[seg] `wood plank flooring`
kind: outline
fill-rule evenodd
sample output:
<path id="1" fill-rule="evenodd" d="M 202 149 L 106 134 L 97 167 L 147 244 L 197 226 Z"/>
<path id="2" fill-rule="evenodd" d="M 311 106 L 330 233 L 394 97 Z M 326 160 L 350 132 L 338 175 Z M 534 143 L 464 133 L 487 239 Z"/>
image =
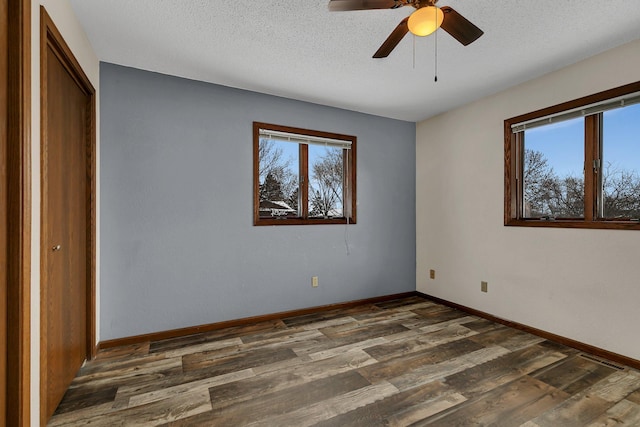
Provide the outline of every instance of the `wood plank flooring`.
<path id="1" fill-rule="evenodd" d="M 96 360 L 87 363 L 77 375 L 48 425 L 53 426 L 124 426 L 147 425 L 180 426 L 502 426 L 544 427 L 597 426 L 640 426 L 640 372 L 623 366 L 608 365 L 574 349 L 416 297 L 403 299 L 236 327 L 191 336 L 152 342 L 100 351 Z"/>

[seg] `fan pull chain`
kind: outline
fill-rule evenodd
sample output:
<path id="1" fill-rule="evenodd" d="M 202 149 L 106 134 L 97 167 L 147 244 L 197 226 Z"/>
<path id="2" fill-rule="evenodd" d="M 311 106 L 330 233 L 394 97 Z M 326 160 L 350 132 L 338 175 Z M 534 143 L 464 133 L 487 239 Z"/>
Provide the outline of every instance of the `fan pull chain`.
<path id="1" fill-rule="evenodd" d="M 416 48 L 416 37 L 417 36 L 413 35 L 413 68 L 415 71 L 415 66 Z"/>
<path id="2" fill-rule="evenodd" d="M 434 72 L 434 82 L 438 82 L 437 72 L 438 68 L 437 67 L 437 61 L 438 33 L 438 28 L 436 28 L 434 36 L 435 38 L 435 47 Z M 436 11 L 436 21 L 434 22 L 437 22 L 437 8 Z"/>

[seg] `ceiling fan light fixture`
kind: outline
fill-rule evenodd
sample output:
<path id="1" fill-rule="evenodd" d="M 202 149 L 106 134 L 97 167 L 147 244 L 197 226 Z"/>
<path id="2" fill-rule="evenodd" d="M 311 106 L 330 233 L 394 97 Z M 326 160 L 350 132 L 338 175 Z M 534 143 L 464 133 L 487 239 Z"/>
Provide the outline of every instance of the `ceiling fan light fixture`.
<path id="1" fill-rule="evenodd" d="M 443 11 L 438 6 L 427 6 L 419 9 L 412 13 L 409 18 L 407 23 L 409 31 L 413 34 L 419 36 L 426 36 L 437 30 L 442 24 L 444 17 Z"/>

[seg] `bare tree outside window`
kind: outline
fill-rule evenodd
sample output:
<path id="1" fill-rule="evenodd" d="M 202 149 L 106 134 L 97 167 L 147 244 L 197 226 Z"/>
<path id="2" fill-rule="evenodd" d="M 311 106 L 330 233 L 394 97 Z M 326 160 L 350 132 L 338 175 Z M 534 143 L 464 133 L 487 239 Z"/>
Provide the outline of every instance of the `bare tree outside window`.
<path id="1" fill-rule="evenodd" d="M 298 175 L 294 172 L 293 165 L 298 163 L 294 155 L 295 151 L 286 145 L 293 146 L 296 150 L 298 144 L 261 138 L 259 142 L 259 180 L 260 186 L 259 191 L 260 205 L 260 215 L 268 217 L 275 216 L 279 217 L 298 216 L 298 198 L 299 188 Z M 284 152 L 288 148 L 287 153 Z"/>
<path id="2" fill-rule="evenodd" d="M 617 167 L 608 162 L 605 167 L 603 173 L 603 193 L 604 215 L 608 218 L 640 218 L 640 177 L 636 171 L 625 170 Z"/>
<path id="3" fill-rule="evenodd" d="M 343 158 L 343 150 L 338 148 L 330 148 L 318 147 L 324 152 L 320 154 L 320 150 L 309 148 L 310 153 L 317 154 L 313 161 L 311 169 L 312 173 L 309 188 L 309 208 L 310 216 L 315 217 L 343 217 L 343 185 L 344 181 Z"/>
<path id="4" fill-rule="evenodd" d="M 584 203 L 584 177 L 569 175 L 560 178 L 549 164 L 542 152 L 526 149 L 525 153 L 524 170 L 524 188 L 525 216 L 532 218 L 548 216 L 556 218 L 579 217 L 583 215 Z M 602 169 L 602 186 L 604 210 L 606 218 L 640 218 L 640 177 L 636 171 L 622 169 L 609 162 Z"/>

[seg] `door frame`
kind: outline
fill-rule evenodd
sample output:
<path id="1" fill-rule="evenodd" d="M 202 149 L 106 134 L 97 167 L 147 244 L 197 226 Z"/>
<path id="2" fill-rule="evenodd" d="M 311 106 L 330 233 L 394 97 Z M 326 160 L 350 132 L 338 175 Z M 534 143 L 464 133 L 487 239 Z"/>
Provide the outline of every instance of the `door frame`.
<path id="1" fill-rule="evenodd" d="M 25 426 L 30 424 L 30 389 L 31 337 L 30 333 L 31 301 L 30 297 L 31 275 L 31 84 L 31 0 L 8 0 L 7 9 L 8 55 L 9 63 L 7 76 L 8 82 L 7 101 L 8 105 L 7 126 L 7 169 L 6 178 L 7 197 L 6 204 L 8 225 L 7 230 L 7 276 L 6 280 L 7 304 L 7 412 L 6 426 Z"/>
<path id="2" fill-rule="evenodd" d="M 8 114 L 7 91 L 9 86 L 8 71 L 8 33 L 7 29 L 8 15 L 8 0 L 0 0 L 0 243 L 0 266 L 7 265 L 8 258 L 7 253 L 8 230 L 7 209 L 7 181 L 6 177 L 7 165 L 6 157 L 7 149 L 7 124 Z M 7 339 L 7 317 L 6 313 L 7 305 L 7 283 L 6 268 L 0 267 L 0 422 L 6 423 L 7 385 L 7 356 L 8 352 Z"/>
<path id="3" fill-rule="evenodd" d="M 44 330 L 46 319 L 44 315 L 47 302 L 47 290 L 45 286 L 48 281 L 48 272 L 46 267 L 49 255 L 48 244 L 45 240 L 47 235 L 48 213 L 45 208 L 47 204 L 47 187 L 45 183 L 47 176 L 46 166 L 48 152 L 47 103 L 47 52 L 50 48 L 89 99 L 87 123 L 87 133 L 85 137 L 86 149 L 86 157 L 85 161 L 87 178 L 86 199 L 87 266 L 86 289 L 87 294 L 86 315 L 86 359 L 93 359 L 96 354 L 95 302 L 96 298 L 95 288 L 96 276 L 96 102 L 95 89 L 43 6 L 40 6 L 40 49 L 41 125 L 41 224 L 40 255 L 41 331 Z M 40 363 L 40 416 L 42 424 L 46 424 L 45 415 L 45 398 L 47 378 L 47 361 L 45 352 L 41 350 Z M 40 339 L 41 349 L 45 348 L 47 341 L 46 335 L 41 333 Z"/>

